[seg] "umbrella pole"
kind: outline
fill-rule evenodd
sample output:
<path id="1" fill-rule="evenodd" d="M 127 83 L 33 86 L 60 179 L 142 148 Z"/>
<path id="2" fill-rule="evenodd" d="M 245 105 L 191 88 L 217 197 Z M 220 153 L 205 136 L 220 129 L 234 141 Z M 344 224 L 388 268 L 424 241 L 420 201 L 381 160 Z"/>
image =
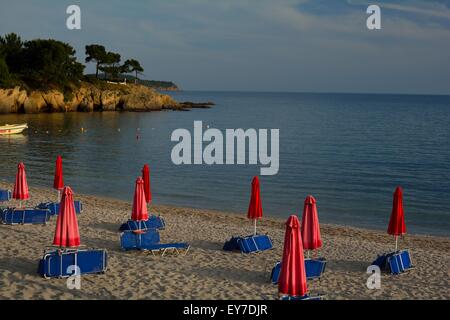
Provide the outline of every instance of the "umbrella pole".
<path id="1" fill-rule="evenodd" d="M 397 253 L 398 245 L 398 237 L 396 234 L 395 239 L 395 250 Z"/>
<path id="2" fill-rule="evenodd" d="M 57 200 L 59 204 L 61 200 L 61 192 L 58 188 L 58 192 L 57 190 L 58 193 Z"/>
<path id="3" fill-rule="evenodd" d="M 257 219 L 254 219 L 254 233 L 255 237 L 257 233 L 256 223 Z"/>
<path id="4" fill-rule="evenodd" d="M 19 201 L 19 208 L 22 208 L 22 201 Z"/>

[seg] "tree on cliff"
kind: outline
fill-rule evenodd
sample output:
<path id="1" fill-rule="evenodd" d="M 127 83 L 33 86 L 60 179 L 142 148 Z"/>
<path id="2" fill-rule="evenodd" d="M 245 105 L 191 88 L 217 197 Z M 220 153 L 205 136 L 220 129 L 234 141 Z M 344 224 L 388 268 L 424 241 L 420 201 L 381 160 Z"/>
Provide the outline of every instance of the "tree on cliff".
<path id="1" fill-rule="evenodd" d="M 107 57 L 107 53 L 104 46 L 95 44 L 93 44 L 85 46 L 85 54 L 88 56 L 84 59 L 86 63 L 93 62 L 97 63 L 96 64 L 96 77 L 98 80 L 98 75 L 99 67 L 106 61 Z"/>
<path id="2" fill-rule="evenodd" d="M 134 72 L 135 74 L 135 83 L 137 83 L 138 78 L 138 74 L 141 74 L 144 70 L 138 61 L 134 59 L 130 59 L 126 60 L 123 66 L 123 72 L 125 73 L 129 73 Z"/>
<path id="3" fill-rule="evenodd" d="M 76 61 L 75 50 L 69 44 L 50 39 L 46 40 L 37 39 L 25 42 L 23 52 L 23 64 L 22 69 L 23 79 L 35 86 L 47 86 L 52 85 L 64 88 L 71 84 L 76 84 L 83 76 L 84 65 Z"/>
<path id="4" fill-rule="evenodd" d="M 0 56 L 0 86 L 3 87 L 8 87 L 10 83 L 11 80 L 11 76 L 9 72 L 8 66 L 5 61 L 3 57 Z"/>
<path id="5" fill-rule="evenodd" d="M 21 39 L 18 35 L 14 33 L 9 33 L 11 34 L 7 34 L 3 37 L 0 36 L 0 56 L 4 58 L 4 60 L 7 65 L 10 72 L 14 73 L 19 72 L 21 67 L 22 57 L 23 43 Z"/>
<path id="6" fill-rule="evenodd" d="M 105 59 L 103 62 L 103 65 L 98 68 L 106 74 L 104 75 L 108 74 L 113 79 L 117 78 L 122 68 L 119 64 L 121 59 L 121 58 L 120 54 L 112 52 L 107 52 Z"/>

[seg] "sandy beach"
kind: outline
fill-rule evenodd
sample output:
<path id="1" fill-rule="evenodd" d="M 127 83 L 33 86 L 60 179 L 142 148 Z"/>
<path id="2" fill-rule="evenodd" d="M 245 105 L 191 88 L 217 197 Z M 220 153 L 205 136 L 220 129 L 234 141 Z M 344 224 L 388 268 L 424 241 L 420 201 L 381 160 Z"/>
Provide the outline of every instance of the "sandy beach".
<path id="1" fill-rule="evenodd" d="M 270 273 L 274 263 L 281 258 L 284 233 L 284 220 L 265 217 L 259 224 L 259 232 L 269 234 L 274 242 L 274 250 L 249 255 L 222 251 L 223 243 L 233 235 L 245 235 L 252 232 L 252 223 L 245 218 L 244 212 L 239 215 L 214 211 L 164 206 L 151 206 L 151 212 L 160 214 L 166 220 L 167 228 L 161 232 L 161 242 L 188 241 L 192 247 L 186 256 L 155 256 L 141 252 L 125 252 L 120 249 L 118 228 L 130 215 L 131 203 L 127 202 L 78 194 L 75 189 L 75 199 L 83 201 L 84 211 L 78 216 L 82 245 L 107 249 L 109 254 L 108 269 L 105 274 L 83 276 L 80 290 L 67 289 L 65 279 L 43 279 L 37 273 L 37 265 L 45 247 L 51 245 L 56 221 L 54 216 L 47 225 L 0 225 L 0 234 L 3 244 L 0 248 L 0 299 L 273 299 L 277 297 L 277 287 L 270 283 Z M 327 258 L 328 264 L 324 275 L 320 280 L 308 281 L 310 292 L 325 294 L 327 299 L 450 299 L 450 238 L 410 235 L 399 241 L 400 248 L 409 248 L 416 269 L 399 276 L 382 274 L 380 290 L 369 290 L 366 286 L 366 269 L 377 254 L 393 249 L 394 241 L 385 232 L 322 224 L 321 229 L 324 245 L 319 255 Z M 31 198 L 26 204 L 31 207 L 43 201 L 55 200 L 55 190 L 30 187 Z M 10 184 L 0 181 L 0 188 L 13 188 Z M 6 205 L 13 206 L 17 204 L 12 201 Z"/>

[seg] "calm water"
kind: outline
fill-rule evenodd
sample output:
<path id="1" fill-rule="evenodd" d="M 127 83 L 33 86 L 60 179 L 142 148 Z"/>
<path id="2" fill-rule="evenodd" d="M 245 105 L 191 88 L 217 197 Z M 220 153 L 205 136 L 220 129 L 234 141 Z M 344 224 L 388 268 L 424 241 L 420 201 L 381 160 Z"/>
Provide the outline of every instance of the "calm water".
<path id="1" fill-rule="evenodd" d="M 154 203 L 225 210 L 245 213 L 248 205 L 251 177 L 259 173 L 259 166 L 240 165 L 228 166 L 173 165 L 170 158 L 171 147 L 175 144 L 170 141 L 171 132 L 177 128 L 186 128 L 192 131 L 194 120 L 202 120 L 205 125 L 223 130 L 227 128 L 280 128 L 280 169 L 278 175 L 261 177 L 263 207 L 266 215 L 285 217 L 293 213 L 301 214 L 304 199 L 307 194 L 313 194 L 317 198 L 320 220 L 324 222 L 385 229 L 388 223 L 392 202 L 392 193 L 397 185 L 404 187 L 404 202 L 408 232 L 450 235 L 450 96 L 358 95 L 255 93 L 181 92 L 172 94 L 178 100 L 213 101 L 217 104 L 213 109 L 184 112 L 122 113 L 12 115 L 0 116 L 0 123 L 28 122 L 30 129 L 23 135 L 12 137 L 0 137 L 0 179 L 13 181 L 18 161 L 25 161 L 29 184 L 51 186 L 56 154 L 63 154 L 65 180 L 76 192 L 109 196 L 131 201 L 135 178 L 146 161 L 150 164 Z M 82 134 L 81 127 L 88 130 Z"/>

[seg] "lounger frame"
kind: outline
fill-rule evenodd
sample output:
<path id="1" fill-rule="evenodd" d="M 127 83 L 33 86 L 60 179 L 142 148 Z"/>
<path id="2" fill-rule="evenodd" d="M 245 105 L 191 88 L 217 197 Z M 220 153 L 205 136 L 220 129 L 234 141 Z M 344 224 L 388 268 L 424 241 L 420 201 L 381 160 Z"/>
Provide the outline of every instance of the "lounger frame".
<path id="1" fill-rule="evenodd" d="M 162 257 L 167 253 L 177 255 L 181 255 L 186 256 L 191 246 L 189 245 L 184 249 L 174 247 L 170 247 L 158 249 L 144 249 L 146 248 L 140 249 L 145 252 L 149 252 L 153 255 L 159 255 Z"/>
<path id="2" fill-rule="evenodd" d="M 307 280 L 311 280 L 315 281 L 316 280 L 320 280 L 322 276 L 325 271 L 327 263 L 327 260 L 324 258 L 319 258 L 317 259 L 305 259 L 305 271 L 307 278 Z M 309 275 L 308 277 L 308 272 L 307 261 L 316 261 L 321 263 L 321 266 L 320 275 L 316 276 L 316 275 L 313 276 Z M 278 261 L 272 269 L 271 273 L 270 278 L 271 283 L 275 285 L 278 284 L 278 281 L 281 270 L 281 261 Z"/>
<path id="3" fill-rule="evenodd" d="M 60 203 L 52 202 L 43 202 L 36 206 L 36 209 L 46 209 L 50 211 L 50 215 L 58 215 L 59 211 L 59 207 Z M 75 200 L 74 203 L 75 210 L 76 214 L 81 214 L 84 209 L 83 207 L 83 203 L 79 200 Z"/>
<path id="4" fill-rule="evenodd" d="M 415 268 L 414 267 L 411 257 L 408 250 L 401 250 L 397 251 L 387 258 L 387 262 L 386 263 L 388 267 L 390 270 L 391 275 L 400 275 L 406 272 L 410 271 Z M 409 259 L 410 265 L 408 268 L 405 268 L 403 259 L 402 255 L 406 253 L 407 254 Z M 395 261 L 398 265 L 399 272 L 394 272 L 391 267 L 391 260 L 395 259 Z"/>
<path id="5" fill-rule="evenodd" d="M 23 211 L 21 221 L 17 222 L 14 222 L 14 218 L 13 214 L 10 214 L 6 213 L 5 220 L 2 218 L 0 219 L 0 223 L 6 225 L 46 225 L 50 219 L 51 214 L 49 210 L 47 209 L 21 209 L 11 208 L 7 208 L 2 210 L 3 212 L 6 211 Z M 25 218 L 27 213 L 27 211 L 35 211 L 33 210 L 40 211 L 45 211 L 45 219 L 43 223 L 41 223 L 25 222 Z M 8 219 L 8 216 L 10 216 L 10 219 Z"/>
<path id="6" fill-rule="evenodd" d="M 45 264 L 46 260 L 48 265 L 48 273 L 51 273 L 50 263 L 50 259 L 47 262 L 47 258 L 53 256 L 55 252 L 59 252 L 60 268 L 60 273 L 57 278 L 67 278 L 73 275 L 67 275 L 63 274 L 63 261 L 62 256 L 64 255 L 75 254 L 75 260 L 74 265 L 78 267 L 78 257 L 77 253 L 89 251 L 94 250 L 103 250 L 103 269 L 99 272 L 85 272 L 81 274 L 103 273 L 107 271 L 107 251 L 103 249 L 94 248 L 74 249 L 61 249 L 58 247 L 49 247 L 44 250 L 44 255 L 42 259 Z M 45 272 L 43 276 L 46 279 L 56 278 L 54 276 L 48 276 Z"/>
<path id="7" fill-rule="evenodd" d="M 377 256 L 376 260 L 372 262 L 372 265 L 376 265 L 380 267 L 380 270 L 388 272 L 392 274 L 393 275 L 399 275 L 415 268 L 408 250 L 404 249 L 405 250 L 399 250 L 392 252 L 385 253 Z M 403 270 L 398 273 L 393 272 L 390 265 L 390 260 L 395 258 L 396 255 L 400 255 L 400 264 L 401 264 L 398 269 Z M 410 264 L 410 265 L 406 270 L 403 265 L 403 260 L 401 256 L 405 252 L 407 252 Z M 381 264 L 379 260 L 383 261 L 381 262 Z"/>
<path id="8" fill-rule="evenodd" d="M 12 197 L 12 194 L 10 190 L 0 190 L 0 202 L 3 202 L 10 201 Z"/>
<path id="9" fill-rule="evenodd" d="M 238 244 L 242 254 L 256 253 L 264 251 L 273 249 L 273 243 L 271 238 L 267 235 L 261 235 L 257 234 L 256 236 L 264 236 L 268 240 L 270 244 L 270 248 L 261 249 L 258 245 L 256 241 L 255 242 L 255 235 L 243 237 L 238 237 L 237 241 L 237 245 Z M 242 243 L 244 243 L 249 240 L 250 239 L 251 239 L 254 245 L 256 250 L 250 250 L 252 249 L 248 246 L 246 246 L 248 250 L 249 251 L 243 250 L 242 251 L 241 244 Z"/>
<path id="10" fill-rule="evenodd" d="M 150 219 L 141 222 L 140 226 L 138 221 L 129 220 L 121 225 L 119 229 L 119 231 L 123 232 L 124 231 L 129 231 L 142 230 L 153 229 L 164 230 L 166 226 L 165 220 L 160 216 L 153 215 L 148 218 Z M 160 226 L 148 225 L 155 222 L 152 221 L 154 220 L 158 220 L 160 225 Z"/>
<path id="11" fill-rule="evenodd" d="M 134 230 L 127 230 L 122 232 L 119 236 L 119 241 L 121 245 L 122 250 L 127 251 L 136 250 L 150 253 L 153 255 L 159 255 L 163 256 L 167 254 L 174 254 L 179 255 L 181 254 L 186 255 L 190 249 L 190 245 L 186 243 L 160 243 L 159 233 L 157 229 L 146 229 L 145 233 L 149 232 L 157 235 L 154 242 L 146 245 L 142 245 L 142 239 L 141 241 L 142 234 L 138 233 Z M 136 244 L 136 246 L 125 248 L 122 245 L 122 238 L 124 233 L 133 234 L 139 237 L 139 243 Z M 176 245 L 185 244 L 188 246 L 181 248 Z M 153 245 L 156 248 L 152 248 Z"/>
<path id="12" fill-rule="evenodd" d="M 286 295 L 279 297 L 279 300 L 299 301 L 316 300 L 325 300 L 325 295 L 320 294 L 316 295 L 308 295 L 308 294 L 302 297 L 292 296 Z"/>
<path id="13" fill-rule="evenodd" d="M 309 261 L 316 262 L 320 262 L 322 267 L 320 271 L 320 275 L 316 276 L 307 276 L 307 280 L 320 280 L 321 276 L 324 274 L 328 261 L 324 258 L 318 258 L 316 259 L 309 258 L 305 259 L 305 270 L 306 274 L 307 268 L 306 263 Z"/>

